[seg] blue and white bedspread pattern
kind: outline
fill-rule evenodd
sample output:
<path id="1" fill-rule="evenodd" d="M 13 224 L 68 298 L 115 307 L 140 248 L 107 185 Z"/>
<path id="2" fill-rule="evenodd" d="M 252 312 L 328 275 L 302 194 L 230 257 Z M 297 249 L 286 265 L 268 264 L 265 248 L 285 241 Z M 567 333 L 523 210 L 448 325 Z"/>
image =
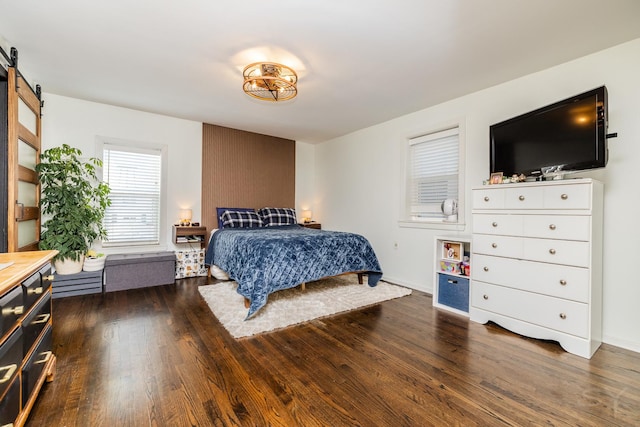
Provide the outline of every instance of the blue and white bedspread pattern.
<path id="1" fill-rule="evenodd" d="M 298 225 L 251 229 L 222 229 L 215 232 L 210 241 L 205 260 L 207 265 L 216 265 L 228 273 L 231 279 L 238 283 L 237 292 L 251 302 L 247 319 L 265 305 L 269 294 L 276 291 L 294 287 L 302 283 L 348 272 L 363 271 L 368 272 L 368 285 L 374 287 L 381 277 L 382 273 L 378 260 L 368 240 L 362 236 L 357 234 L 305 228 Z"/>

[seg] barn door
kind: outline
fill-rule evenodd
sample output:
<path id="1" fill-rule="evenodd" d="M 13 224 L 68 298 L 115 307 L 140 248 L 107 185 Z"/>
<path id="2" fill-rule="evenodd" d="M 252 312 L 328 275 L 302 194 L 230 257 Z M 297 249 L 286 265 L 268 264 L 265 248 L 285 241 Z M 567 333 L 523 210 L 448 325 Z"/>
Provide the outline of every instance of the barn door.
<path id="1" fill-rule="evenodd" d="M 41 145 L 41 101 L 31 88 L 17 72 L 15 67 L 8 67 L 8 103 L 8 157 L 8 177 L 7 181 L 8 209 L 7 228 L 8 252 L 38 250 L 38 244 L 40 237 L 40 213 L 39 209 L 40 187 L 34 167 L 39 160 Z"/>

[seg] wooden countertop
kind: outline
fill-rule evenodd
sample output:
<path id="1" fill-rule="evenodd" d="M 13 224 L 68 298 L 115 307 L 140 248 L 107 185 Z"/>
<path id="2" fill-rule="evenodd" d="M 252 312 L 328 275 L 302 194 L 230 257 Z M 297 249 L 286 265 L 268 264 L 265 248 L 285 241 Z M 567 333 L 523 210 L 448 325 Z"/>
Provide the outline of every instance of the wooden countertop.
<path id="1" fill-rule="evenodd" d="M 26 252 L 0 253 L 0 264 L 11 262 L 14 263 L 10 266 L 0 270 L 0 296 L 15 286 L 17 282 L 21 281 L 29 275 L 36 271 L 41 266 L 55 256 L 59 252 L 54 250 L 46 251 L 32 251 Z"/>

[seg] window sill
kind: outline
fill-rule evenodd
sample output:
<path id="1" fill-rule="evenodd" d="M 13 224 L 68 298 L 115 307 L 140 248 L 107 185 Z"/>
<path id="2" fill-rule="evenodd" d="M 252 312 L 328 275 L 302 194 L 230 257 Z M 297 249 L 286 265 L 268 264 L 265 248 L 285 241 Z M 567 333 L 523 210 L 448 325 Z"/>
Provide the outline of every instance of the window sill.
<path id="1" fill-rule="evenodd" d="M 464 231 L 465 227 L 465 222 L 438 222 L 422 221 L 400 220 L 397 224 L 402 228 L 415 228 L 426 229 L 443 230 L 447 230 Z"/>

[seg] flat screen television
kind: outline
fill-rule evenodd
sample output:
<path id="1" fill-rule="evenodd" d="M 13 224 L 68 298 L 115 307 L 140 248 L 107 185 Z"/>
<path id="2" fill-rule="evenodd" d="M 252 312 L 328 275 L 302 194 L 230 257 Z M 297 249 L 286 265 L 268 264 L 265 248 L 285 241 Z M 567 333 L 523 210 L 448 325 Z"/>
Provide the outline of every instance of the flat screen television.
<path id="1" fill-rule="evenodd" d="M 607 88 L 603 86 L 490 126 L 490 173 L 502 172 L 506 177 L 515 174 L 529 176 L 541 174 L 541 169 L 561 165 L 561 170 L 568 172 L 605 167 L 608 159 L 607 136 Z"/>

